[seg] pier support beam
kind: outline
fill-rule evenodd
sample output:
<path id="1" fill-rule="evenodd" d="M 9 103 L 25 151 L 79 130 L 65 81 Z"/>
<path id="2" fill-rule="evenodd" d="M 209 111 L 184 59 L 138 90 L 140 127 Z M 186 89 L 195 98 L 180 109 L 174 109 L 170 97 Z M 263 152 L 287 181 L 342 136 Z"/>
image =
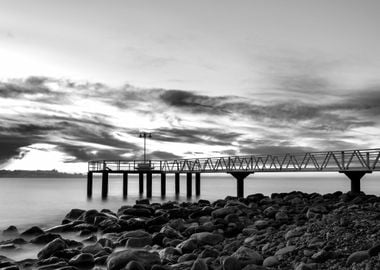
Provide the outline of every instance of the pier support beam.
<path id="1" fill-rule="evenodd" d="M 251 174 L 251 172 L 229 172 L 230 174 L 236 178 L 237 182 L 237 197 L 241 198 L 244 197 L 244 180 L 247 176 Z"/>
<path id="2" fill-rule="evenodd" d="M 161 173 L 161 196 L 163 196 L 163 198 L 166 194 L 166 173 Z"/>
<path id="3" fill-rule="evenodd" d="M 92 197 L 93 183 L 93 174 L 92 172 L 88 172 L 87 175 L 87 197 Z"/>
<path id="4" fill-rule="evenodd" d="M 199 176 L 202 175 L 198 172 L 196 173 L 195 174 L 195 186 L 196 196 L 199 196 L 200 194 L 201 187 L 200 186 L 201 177 Z"/>
<path id="5" fill-rule="evenodd" d="M 343 173 L 350 179 L 351 183 L 351 192 L 354 193 L 360 193 L 361 191 L 361 187 L 360 183 L 361 179 L 364 175 L 368 173 L 372 173 L 372 171 L 340 171 L 340 173 Z"/>
<path id="6" fill-rule="evenodd" d="M 102 174 L 102 198 L 106 198 L 108 195 L 108 172 L 103 171 Z"/>
<path id="7" fill-rule="evenodd" d="M 124 198 L 127 197 L 128 193 L 128 173 L 124 172 L 126 173 L 123 173 L 123 196 Z"/>
<path id="8" fill-rule="evenodd" d="M 192 195 L 192 173 L 187 173 L 187 197 L 191 197 Z"/>
<path id="9" fill-rule="evenodd" d="M 143 181 L 144 179 L 144 175 L 141 171 L 139 174 L 139 194 L 142 195 L 144 190 L 144 185 Z"/>
<path id="10" fill-rule="evenodd" d="M 180 175 L 179 173 L 175 173 L 175 195 L 178 195 L 180 192 Z"/>
<path id="11" fill-rule="evenodd" d="M 150 198 L 152 197 L 152 174 L 153 173 L 149 172 L 146 174 L 147 190 L 147 197 Z"/>

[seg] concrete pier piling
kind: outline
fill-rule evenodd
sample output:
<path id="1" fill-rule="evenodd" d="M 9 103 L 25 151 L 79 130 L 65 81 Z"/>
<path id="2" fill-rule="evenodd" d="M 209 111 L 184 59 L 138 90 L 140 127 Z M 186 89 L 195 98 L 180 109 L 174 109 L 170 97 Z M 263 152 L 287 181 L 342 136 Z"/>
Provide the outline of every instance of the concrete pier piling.
<path id="1" fill-rule="evenodd" d="M 128 195 L 128 173 L 123 173 L 123 196 L 125 199 Z"/>
<path id="2" fill-rule="evenodd" d="M 247 176 L 251 174 L 250 172 L 229 172 L 230 174 L 236 178 L 237 184 L 237 197 L 241 198 L 244 197 L 244 180 Z"/>
<path id="3" fill-rule="evenodd" d="M 166 194 L 166 173 L 161 173 L 161 195 L 163 198 Z"/>
<path id="4" fill-rule="evenodd" d="M 195 172 L 195 188 L 196 196 L 199 196 L 201 191 L 201 175 L 198 171 L 196 174 Z"/>
<path id="5" fill-rule="evenodd" d="M 92 197 L 93 183 L 93 174 L 92 172 L 88 172 L 87 175 L 87 197 Z"/>
<path id="6" fill-rule="evenodd" d="M 144 192 L 144 182 L 143 184 L 144 179 L 144 175 L 141 171 L 139 174 L 139 193 L 141 196 Z"/>
<path id="7" fill-rule="evenodd" d="M 187 197 L 191 197 L 192 195 L 192 173 L 187 173 L 186 176 L 187 176 L 186 179 L 187 185 L 186 183 L 187 189 Z"/>
<path id="8" fill-rule="evenodd" d="M 341 171 L 341 173 L 343 173 L 350 179 L 351 183 L 351 192 L 354 193 L 360 193 L 361 191 L 361 179 L 364 175 L 368 173 L 372 173 L 372 171 Z"/>
<path id="9" fill-rule="evenodd" d="M 102 173 L 102 198 L 106 198 L 108 195 L 108 172 L 104 171 Z"/>
<path id="10" fill-rule="evenodd" d="M 179 173 L 175 173 L 175 194 L 178 195 L 179 195 L 180 191 L 180 175 Z"/>
<path id="11" fill-rule="evenodd" d="M 149 172 L 147 173 L 146 174 L 146 180 L 147 186 L 146 184 L 147 192 L 147 198 L 151 198 L 152 196 L 152 174 L 153 173 Z"/>

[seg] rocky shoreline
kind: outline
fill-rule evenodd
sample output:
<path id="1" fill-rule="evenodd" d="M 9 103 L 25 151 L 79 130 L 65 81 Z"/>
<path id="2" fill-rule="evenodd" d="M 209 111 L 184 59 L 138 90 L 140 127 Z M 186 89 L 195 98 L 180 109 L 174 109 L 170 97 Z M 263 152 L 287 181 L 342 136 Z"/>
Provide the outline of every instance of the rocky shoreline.
<path id="1" fill-rule="evenodd" d="M 195 203 L 181 202 L 150 203 L 147 199 L 138 201 L 132 206 L 123 206 L 115 213 L 109 210 L 88 210 L 72 209 L 63 220 L 61 225 L 45 230 L 35 226 L 21 233 L 13 225 L 3 231 L 3 237 L 8 238 L 0 243 L 0 250 L 22 249 L 25 244 L 35 245 L 39 250 L 37 258 L 14 261 L 4 256 L 0 256 L 0 269 L 12 270 L 23 269 L 37 269 L 42 270 L 59 269 L 63 270 L 76 269 L 180 270 L 185 269 L 197 270 L 218 269 L 230 270 L 291 269 L 301 270 L 316 269 L 380 269 L 380 196 L 336 192 L 332 194 L 308 194 L 299 192 L 273 194 L 269 197 L 261 194 L 250 195 L 245 198 L 228 197 L 212 202 L 201 200 Z M 69 232 L 74 233 L 84 240 L 79 241 L 63 237 Z"/>

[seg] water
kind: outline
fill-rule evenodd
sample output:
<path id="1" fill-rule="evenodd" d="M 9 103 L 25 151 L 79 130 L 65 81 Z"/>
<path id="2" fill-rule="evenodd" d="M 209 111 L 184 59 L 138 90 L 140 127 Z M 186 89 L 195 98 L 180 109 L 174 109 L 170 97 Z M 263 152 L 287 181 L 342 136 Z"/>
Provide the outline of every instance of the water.
<path id="1" fill-rule="evenodd" d="M 106 208 L 115 211 L 122 205 L 129 204 L 134 204 L 138 197 L 138 180 L 136 175 L 129 175 L 129 196 L 123 200 L 122 191 L 122 175 L 116 175 L 110 176 L 109 183 L 109 195 L 106 201 L 101 199 L 101 177 L 94 175 L 93 196 L 89 201 L 86 197 L 86 187 L 87 183 L 85 178 L 54 178 L 50 179 L 44 178 L 0 178 L 0 231 L 11 225 L 15 225 L 21 231 L 33 225 L 47 228 L 59 224 L 67 212 L 72 208 L 91 209 L 101 209 Z M 284 173 L 280 174 L 270 173 L 257 173 L 245 179 L 245 195 L 256 193 L 262 193 L 266 195 L 276 192 L 289 192 L 295 190 L 311 193 L 316 192 L 323 194 L 339 190 L 345 192 L 350 189 L 350 182 L 343 174 L 333 173 Z M 197 198 L 195 196 L 190 200 L 207 199 L 211 201 L 231 195 L 236 196 L 236 182 L 232 176 L 224 174 L 213 175 L 201 174 L 201 196 Z M 377 179 L 380 176 L 376 173 L 365 175 L 362 181 L 362 189 L 365 193 L 380 195 L 380 184 Z M 160 175 L 153 175 L 153 183 L 152 202 L 163 202 L 160 194 Z M 164 200 L 176 200 L 174 192 L 174 176 L 167 174 L 167 195 Z M 187 201 L 186 194 L 186 176 L 181 176 L 179 201 Z M 196 187 L 193 183 L 193 195 Z"/>

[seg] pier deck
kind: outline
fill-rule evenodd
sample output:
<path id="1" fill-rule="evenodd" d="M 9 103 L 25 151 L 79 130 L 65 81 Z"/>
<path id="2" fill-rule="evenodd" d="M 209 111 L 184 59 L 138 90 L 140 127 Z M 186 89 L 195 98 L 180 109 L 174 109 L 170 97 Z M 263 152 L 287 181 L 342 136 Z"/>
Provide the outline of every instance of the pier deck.
<path id="1" fill-rule="evenodd" d="M 361 149 L 359 150 L 329 151 L 317 152 L 297 153 L 255 155 L 218 157 L 206 158 L 159 160 L 96 160 L 88 162 L 88 196 L 92 196 L 92 179 L 93 173 L 102 173 L 102 196 L 106 197 L 108 193 L 108 174 L 123 174 L 123 194 L 126 196 L 128 192 L 128 174 L 139 174 L 139 192 L 143 195 L 143 187 L 144 175 L 146 175 L 147 189 L 147 198 L 151 197 L 152 191 L 152 174 L 161 174 L 161 194 L 165 196 L 166 190 L 166 174 L 175 174 L 175 193 L 179 194 L 179 180 L 180 174 L 186 174 L 187 184 L 187 196 L 192 196 L 192 175 L 195 174 L 196 195 L 200 195 L 200 189 L 201 173 L 228 173 L 235 177 L 237 182 L 237 197 L 244 197 L 244 180 L 248 175 L 261 172 L 336 172 L 343 173 L 351 180 L 351 191 L 356 193 L 360 192 L 360 180 L 365 174 L 380 170 L 380 149 Z"/>

